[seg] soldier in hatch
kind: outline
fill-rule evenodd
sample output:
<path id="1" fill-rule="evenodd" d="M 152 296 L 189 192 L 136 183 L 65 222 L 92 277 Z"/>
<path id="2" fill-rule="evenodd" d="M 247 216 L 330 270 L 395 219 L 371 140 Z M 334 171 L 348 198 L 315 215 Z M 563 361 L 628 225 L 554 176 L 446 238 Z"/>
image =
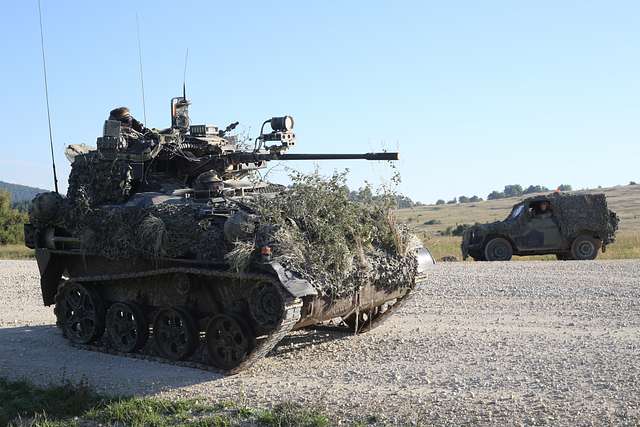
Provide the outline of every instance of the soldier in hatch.
<path id="1" fill-rule="evenodd" d="M 123 128 L 132 129 L 143 134 L 147 132 L 147 128 L 141 123 L 133 117 L 127 107 L 119 107 L 111 110 L 108 120 L 112 120 L 120 122 Z"/>

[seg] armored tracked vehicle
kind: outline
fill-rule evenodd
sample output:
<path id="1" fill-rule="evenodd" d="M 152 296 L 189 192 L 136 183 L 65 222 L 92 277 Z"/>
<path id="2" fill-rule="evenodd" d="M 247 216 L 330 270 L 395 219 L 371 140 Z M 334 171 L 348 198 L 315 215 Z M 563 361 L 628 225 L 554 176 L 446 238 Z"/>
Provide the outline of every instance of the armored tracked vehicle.
<path id="1" fill-rule="evenodd" d="M 85 146 L 70 146 L 66 153 L 72 162 L 67 198 L 51 192 L 35 197 L 29 223 L 25 227 L 26 245 L 35 250 L 40 273 L 43 302 L 48 306 L 55 304 L 57 323 L 70 343 L 113 352 L 150 355 L 168 360 L 204 363 L 229 373 L 237 373 L 268 353 L 290 331 L 342 318 L 342 325 L 358 332 L 374 327 L 396 310 L 434 263 L 430 253 L 383 212 L 343 200 L 342 187 L 318 189 L 351 216 L 347 225 L 341 223 L 340 213 L 313 206 L 314 198 L 296 199 L 305 186 L 287 188 L 263 181 L 255 174 L 271 160 L 342 159 L 395 160 L 398 153 L 340 154 L 285 154 L 295 143 L 292 117 L 275 117 L 264 122 L 259 136 L 249 148 L 231 134 L 237 122 L 223 129 L 210 125 L 190 125 L 186 96 L 171 100 L 171 128 L 138 132 L 117 120 L 107 120 L 95 149 Z M 285 198 L 291 211 L 283 208 Z M 341 274 L 324 274 L 324 269 Z"/>
<path id="2" fill-rule="evenodd" d="M 487 224 L 479 224 L 471 227 L 464 232 L 461 248 L 464 260 L 469 256 L 478 261 L 509 261 L 513 255 L 535 255 L 554 254 L 560 260 L 588 260 L 595 259 L 600 249 L 604 252 L 607 245 L 614 242 L 619 220 L 616 214 L 607 208 L 606 198 L 604 194 L 583 194 L 554 193 L 547 195 L 528 198 L 514 205 L 506 220 Z"/>

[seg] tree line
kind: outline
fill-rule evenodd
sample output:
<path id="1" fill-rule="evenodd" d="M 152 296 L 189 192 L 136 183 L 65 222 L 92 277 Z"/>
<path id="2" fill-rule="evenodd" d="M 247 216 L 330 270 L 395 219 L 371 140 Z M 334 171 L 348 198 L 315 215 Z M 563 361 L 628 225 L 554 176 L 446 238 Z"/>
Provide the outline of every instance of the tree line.
<path id="1" fill-rule="evenodd" d="M 375 194 L 369 184 L 360 188 L 356 191 L 352 190 L 349 193 L 349 198 L 354 201 L 366 203 L 368 202 L 377 201 L 383 198 L 393 197 L 397 208 L 410 208 L 419 206 L 423 206 L 423 203 L 417 201 L 413 201 L 410 197 L 400 194 Z"/>
<path id="2" fill-rule="evenodd" d="M 550 192 L 550 189 L 541 185 L 530 185 L 525 188 L 518 184 L 512 184 L 510 185 L 505 185 L 502 191 L 495 190 L 488 194 L 487 200 L 494 200 L 512 197 L 517 197 L 528 194 L 546 192 Z M 463 203 L 470 203 L 483 201 L 483 198 L 474 195 L 470 197 L 464 196 L 455 197 L 447 202 L 443 199 L 436 200 L 436 205 Z M 560 184 L 557 189 L 559 191 L 572 191 L 572 186 L 568 184 Z"/>
<path id="3" fill-rule="evenodd" d="M 23 224 L 28 221 L 28 214 L 12 207 L 11 200 L 11 195 L 8 191 L 0 190 L 0 245 L 23 243 L 24 236 L 23 231 Z"/>

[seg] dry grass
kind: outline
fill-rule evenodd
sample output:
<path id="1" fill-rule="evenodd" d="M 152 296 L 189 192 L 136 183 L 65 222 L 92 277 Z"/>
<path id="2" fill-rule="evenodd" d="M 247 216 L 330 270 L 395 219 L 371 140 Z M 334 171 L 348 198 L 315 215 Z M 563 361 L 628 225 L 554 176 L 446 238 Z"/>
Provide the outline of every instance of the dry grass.
<path id="1" fill-rule="evenodd" d="M 30 259 L 34 258 L 34 251 L 24 246 L 24 244 L 13 244 L 9 245 L 0 245 L 0 259 Z"/>
<path id="2" fill-rule="evenodd" d="M 607 247 L 606 252 L 599 254 L 598 259 L 627 259 L 640 258 L 640 232 L 622 232 L 617 235 L 615 243 Z"/>
<path id="3" fill-rule="evenodd" d="M 454 227 L 458 224 L 472 224 L 477 222 L 482 223 L 503 220 L 508 214 L 515 203 L 519 202 L 522 198 L 509 198 L 497 200 L 465 204 L 447 205 L 430 205 L 407 209 L 398 210 L 398 220 L 409 225 L 412 231 L 422 239 L 437 259 L 446 256 L 455 256 L 460 258 L 460 237 L 444 236 L 439 234 L 448 227 Z M 606 194 L 609 208 L 615 211 L 621 219 L 620 228 L 616 237 L 616 242 L 608 247 L 606 252 L 599 255 L 599 259 L 617 259 L 640 258 L 640 185 L 628 186 L 630 185 L 592 190 L 590 192 L 602 192 Z M 521 259 L 556 259 L 550 255 L 540 257 L 526 257 Z M 425 224 L 431 221 L 436 224 Z"/>

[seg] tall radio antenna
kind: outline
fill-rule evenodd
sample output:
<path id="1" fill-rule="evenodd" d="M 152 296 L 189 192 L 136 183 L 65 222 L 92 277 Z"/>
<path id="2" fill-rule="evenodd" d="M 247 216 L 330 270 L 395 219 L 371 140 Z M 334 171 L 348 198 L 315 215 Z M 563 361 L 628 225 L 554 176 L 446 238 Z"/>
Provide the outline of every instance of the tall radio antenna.
<path id="1" fill-rule="evenodd" d="M 185 100 L 186 102 L 186 73 L 187 69 L 188 57 L 189 50 L 188 48 L 186 49 L 184 65 L 183 78 L 183 97 Z"/>
<path id="2" fill-rule="evenodd" d="M 138 15 L 136 12 L 136 24 L 137 38 L 138 46 L 139 62 L 139 66 L 141 86 L 142 97 L 143 109 L 144 125 L 146 126 L 147 119 L 146 114 L 145 94 L 143 73 L 142 54 L 141 41 L 139 23 Z"/>
<path id="3" fill-rule="evenodd" d="M 41 44 L 42 60 L 44 77 L 44 81 L 46 105 L 48 122 L 48 126 L 50 145 L 51 156 L 53 173 L 54 183 L 55 192 L 58 193 L 58 184 L 55 161 L 52 133 L 51 118 L 49 102 L 48 89 L 47 74 L 44 42 L 43 29 L 41 5 L 41 1 L 38 0 L 38 8 L 40 31 Z"/>

